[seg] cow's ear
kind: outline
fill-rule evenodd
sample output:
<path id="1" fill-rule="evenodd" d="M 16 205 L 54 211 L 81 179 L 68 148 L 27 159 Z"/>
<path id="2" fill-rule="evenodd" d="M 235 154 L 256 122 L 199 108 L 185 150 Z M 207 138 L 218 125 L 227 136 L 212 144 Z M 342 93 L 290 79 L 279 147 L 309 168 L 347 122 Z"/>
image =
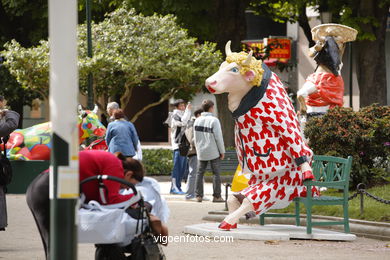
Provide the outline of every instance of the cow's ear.
<path id="1" fill-rule="evenodd" d="M 252 70 L 250 70 L 246 72 L 244 76 L 246 81 L 250 82 L 251 81 L 255 78 L 255 72 Z"/>

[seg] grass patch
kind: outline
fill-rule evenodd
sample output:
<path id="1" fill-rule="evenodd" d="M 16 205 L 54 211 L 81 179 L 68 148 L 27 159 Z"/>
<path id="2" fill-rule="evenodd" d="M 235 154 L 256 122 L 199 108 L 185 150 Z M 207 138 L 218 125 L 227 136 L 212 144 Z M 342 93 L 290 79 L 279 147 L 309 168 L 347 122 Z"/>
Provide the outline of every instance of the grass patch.
<path id="1" fill-rule="evenodd" d="M 363 220 L 372 221 L 386 222 L 390 223 L 390 204 L 386 204 L 378 202 L 375 200 L 364 195 L 364 206 L 362 216 L 360 213 L 360 195 L 357 197 L 349 201 L 349 217 L 353 219 L 359 219 Z M 312 214 L 318 215 L 342 217 L 343 215 L 342 206 L 313 206 L 312 210 Z M 388 185 L 379 186 L 371 188 L 367 190 L 370 194 L 386 200 L 390 200 L 390 184 L 386 184 Z M 294 213 L 294 205 L 292 202 L 287 208 L 277 210 L 273 210 L 270 212 L 287 213 Z M 342 194 L 336 190 L 330 190 L 322 192 L 322 195 L 333 196 L 342 196 Z M 305 214 L 305 207 L 301 202 L 300 206 L 301 210 L 301 214 Z M 350 196 L 356 192 L 354 191 L 350 191 Z"/>

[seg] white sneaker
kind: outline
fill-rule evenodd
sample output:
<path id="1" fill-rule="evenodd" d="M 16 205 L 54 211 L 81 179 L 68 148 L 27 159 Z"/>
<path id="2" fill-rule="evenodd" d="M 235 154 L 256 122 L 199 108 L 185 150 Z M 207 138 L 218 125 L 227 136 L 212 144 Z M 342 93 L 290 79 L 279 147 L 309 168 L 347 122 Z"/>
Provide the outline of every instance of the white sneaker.
<path id="1" fill-rule="evenodd" d="M 192 197 L 185 197 L 185 200 L 188 201 L 195 201 L 196 199 L 196 197 L 194 196 Z"/>
<path id="2" fill-rule="evenodd" d="M 205 196 L 201 199 L 204 201 L 209 201 L 211 200 L 207 197 Z"/>

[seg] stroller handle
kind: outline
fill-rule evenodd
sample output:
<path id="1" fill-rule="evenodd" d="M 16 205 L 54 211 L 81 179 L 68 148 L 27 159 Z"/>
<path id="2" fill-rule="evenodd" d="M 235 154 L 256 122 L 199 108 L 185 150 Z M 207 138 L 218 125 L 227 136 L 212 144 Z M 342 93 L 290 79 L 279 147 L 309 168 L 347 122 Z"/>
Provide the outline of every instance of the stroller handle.
<path id="1" fill-rule="evenodd" d="M 114 176 L 106 175 L 95 175 L 97 176 L 92 176 L 87 178 L 80 182 L 80 190 L 82 190 L 82 185 L 86 183 L 91 181 L 96 180 L 102 183 L 104 179 L 105 180 L 109 180 L 118 182 L 127 186 L 132 189 L 132 190 L 135 196 L 138 192 L 137 191 L 134 185 L 134 184 L 131 183 L 125 180 Z"/>

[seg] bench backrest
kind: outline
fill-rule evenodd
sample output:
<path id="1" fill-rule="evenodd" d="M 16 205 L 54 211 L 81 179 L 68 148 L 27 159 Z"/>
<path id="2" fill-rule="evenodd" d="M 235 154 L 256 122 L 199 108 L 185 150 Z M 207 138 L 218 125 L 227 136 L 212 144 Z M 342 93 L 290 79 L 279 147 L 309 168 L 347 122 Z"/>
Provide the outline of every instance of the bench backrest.
<path id="1" fill-rule="evenodd" d="M 352 163 L 352 156 L 350 156 L 346 159 L 338 157 L 317 155 L 313 155 L 313 163 L 312 165 L 313 173 L 317 181 L 332 182 L 337 182 L 341 181 L 345 182 L 345 187 L 348 188 L 349 181 L 349 177 Z M 341 188 L 338 186 L 334 186 L 334 188 Z"/>

